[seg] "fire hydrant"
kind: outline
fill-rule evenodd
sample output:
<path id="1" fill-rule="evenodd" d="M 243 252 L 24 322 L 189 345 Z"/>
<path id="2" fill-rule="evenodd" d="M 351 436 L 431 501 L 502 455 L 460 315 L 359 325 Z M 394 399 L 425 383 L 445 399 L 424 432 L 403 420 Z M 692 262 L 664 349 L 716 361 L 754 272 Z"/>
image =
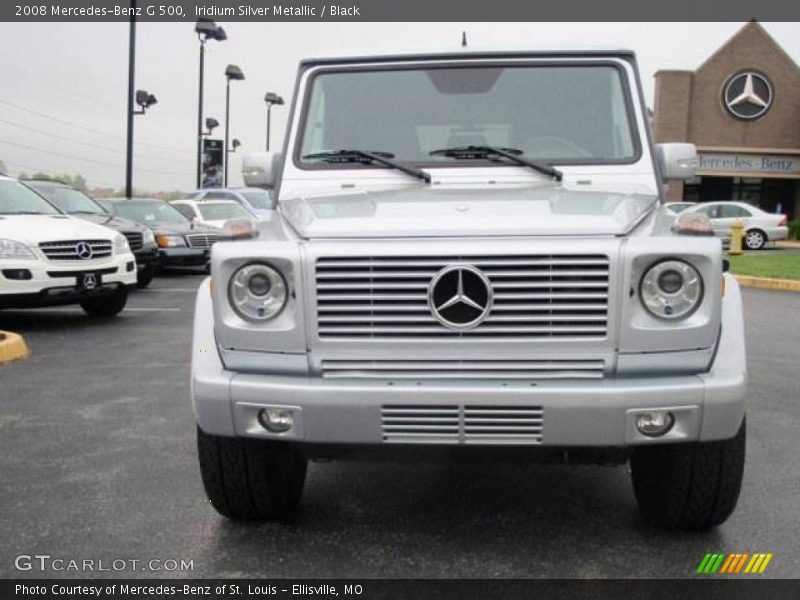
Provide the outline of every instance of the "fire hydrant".
<path id="1" fill-rule="evenodd" d="M 741 220 L 737 218 L 732 224 L 730 230 L 730 244 L 728 254 L 731 255 L 739 255 L 743 254 L 742 246 L 742 242 L 744 231 L 744 226 Z"/>

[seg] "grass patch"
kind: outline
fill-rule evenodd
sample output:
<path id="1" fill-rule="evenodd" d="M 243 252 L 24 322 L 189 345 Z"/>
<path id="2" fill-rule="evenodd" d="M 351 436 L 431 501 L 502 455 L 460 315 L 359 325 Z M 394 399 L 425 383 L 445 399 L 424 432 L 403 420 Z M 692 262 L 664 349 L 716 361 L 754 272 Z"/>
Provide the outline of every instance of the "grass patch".
<path id="1" fill-rule="evenodd" d="M 784 279 L 800 279 L 800 254 L 795 253 L 789 254 L 757 254 L 753 253 L 740 256 L 729 256 L 731 272 L 738 275 L 743 275 Z"/>

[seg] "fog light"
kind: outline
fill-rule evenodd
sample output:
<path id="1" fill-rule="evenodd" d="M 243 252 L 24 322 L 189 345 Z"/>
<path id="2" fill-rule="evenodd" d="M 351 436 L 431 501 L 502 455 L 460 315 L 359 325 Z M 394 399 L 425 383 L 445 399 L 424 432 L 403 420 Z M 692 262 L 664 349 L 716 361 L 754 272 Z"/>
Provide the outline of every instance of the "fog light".
<path id="1" fill-rule="evenodd" d="M 293 425 L 294 421 L 293 412 L 289 409 L 279 408 L 268 408 L 260 410 L 258 414 L 258 419 L 261 425 L 270 432 L 277 433 L 288 431 Z"/>
<path id="2" fill-rule="evenodd" d="M 636 419 L 636 426 L 640 433 L 649 437 L 657 437 L 666 434 L 672 427 L 674 423 L 674 415 L 666 411 L 656 411 L 652 412 L 639 414 Z"/>

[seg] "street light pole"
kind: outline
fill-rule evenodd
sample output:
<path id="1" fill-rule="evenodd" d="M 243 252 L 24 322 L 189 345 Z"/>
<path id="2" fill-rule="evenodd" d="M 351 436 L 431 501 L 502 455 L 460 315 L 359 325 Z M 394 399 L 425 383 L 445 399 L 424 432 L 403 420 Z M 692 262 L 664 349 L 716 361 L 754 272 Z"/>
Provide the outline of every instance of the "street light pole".
<path id="1" fill-rule="evenodd" d="M 131 0 L 131 13 L 129 29 L 129 58 L 128 81 L 127 124 L 126 174 L 125 185 L 125 194 L 127 198 L 132 196 L 133 141 L 134 108 L 133 106 L 134 98 L 135 76 L 135 46 L 136 24 L 135 16 L 136 0 Z"/>
<path id="2" fill-rule="evenodd" d="M 264 100 L 267 106 L 267 117 L 266 140 L 266 150 L 269 151 L 270 147 L 270 134 L 271 112 L 272 105 L 283 105 L 284 101 L 282 97 L 272 92 L 269 92 L 265 94 Z"/>
<path id="3" fill-rule="evenodd" d="M 201 186 L 202 154 L 202 148 L 203 138 L 202 134 L 203 116 L 204 71 L 204 60 L 206 39 L 200 37 L 199 74 L 198 112 L 197 139 L 197 152 L 196 165 L 197 169 L 196 176 L 196 188 L 200 190 Z"/>
<path id="4" fill-rule="evenodd" d="M 209 39 L 223 41 L 227 39 L 226 33 L 223 28 L 218 26 L 211 20 L 202 18 L 197 20 L 195 28 L 200 43 L 199 70 L 198 116 L 197 123 L 197 147 L 196 170 L 196 186 L 199 190 L 201 186 L 202 160 L 203 134 L 203 106 L 204 84 L 204 67 L 205 45 Z"/>
<path id="5" fill-rule="evenodd" d="M 271 110 L 272 104 L 268 102 L 267 107 L 267 118 L 266 141 L 266 151 L 269 151 L 270 147 L 270 132 Z"/>
<path id="6" fill-rule="evenodd" d="M 227 77 L 226 88 L 226 97 L 225 120 L 224 159 L 223 187 L 227 187 L 228 183 L 228 153 L 229 127 L 230 105 L 230 83 L 231 79 Z"/>
<path id="7" fill-rule="evenodd" d="M 245 76 L 241 70 L 237 65 L 229 64 L 226 68 L 225 72 L 226 82 L 226 96 L 225 119 L 224 161 L 223 180 L 223 186 L 227 188 L 228 182 L 228 167 L 229 129 L 230 107 L 230 82 L 233 80 L 244 80 Z"/>

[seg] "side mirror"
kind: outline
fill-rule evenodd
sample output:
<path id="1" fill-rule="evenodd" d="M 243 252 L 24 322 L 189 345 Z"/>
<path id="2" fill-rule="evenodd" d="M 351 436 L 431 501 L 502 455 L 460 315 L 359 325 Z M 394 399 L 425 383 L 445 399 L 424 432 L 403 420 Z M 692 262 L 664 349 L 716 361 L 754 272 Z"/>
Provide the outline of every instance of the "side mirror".
<path id="1" fill-rule="evenodd" d="M 242 173 L 244 182 L 246 186 L 259 187 L 270 189 L 274 187 L 280 167 L 281 159 L 281 154 L 272 152 L 244 154 L 242 158 Z"/>
<path id="2" fill-rule="evenodd" d="M 679 179 L 689 179 L 695 176 L 696 171 L 699 166 L 699 161 L 696 148 L 694 144 L 684 143 L 665 143 L 656 145 L 656 157 L 659 162 L 662 177 L 665 181 Z"/>

